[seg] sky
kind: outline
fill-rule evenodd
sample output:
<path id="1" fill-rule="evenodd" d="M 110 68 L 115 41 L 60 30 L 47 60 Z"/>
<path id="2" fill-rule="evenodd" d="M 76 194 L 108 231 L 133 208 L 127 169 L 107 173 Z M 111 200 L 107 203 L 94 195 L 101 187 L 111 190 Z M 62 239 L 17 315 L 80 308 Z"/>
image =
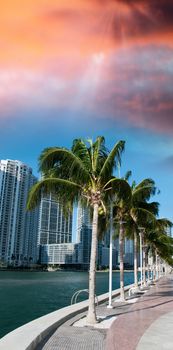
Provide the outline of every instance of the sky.
<path id="1" fill-rule="evenodd" d="M 173 0 L 41 0 L 6 0 L 1 3 L 0 22 L 0 159 L 19 159 L 32 167 L 34 174 L 38 176 L 38 156 L 45 147 L 54 146 L 70 147 L 74 138 L 94 138 L 99 135 L 105 135 L 106 144 L 110 149 L 119 140 L 126 140 L 126 148 L 122 158 L 121 175 L 131 169 L 133 180 L 138 182 L 145 178 L 153 178 L 161 193 L 152 200 L 160 201 L 160 216 L 173 220 L 173 96 Z"/>

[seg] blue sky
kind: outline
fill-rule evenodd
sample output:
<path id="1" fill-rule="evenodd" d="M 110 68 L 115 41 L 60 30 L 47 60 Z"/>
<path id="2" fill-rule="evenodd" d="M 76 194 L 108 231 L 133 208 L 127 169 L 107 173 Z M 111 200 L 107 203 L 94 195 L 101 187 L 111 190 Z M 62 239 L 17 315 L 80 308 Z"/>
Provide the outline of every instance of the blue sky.
<path id="1" fill-rule="evenodd" d="M 99 135 L 105 135 L 107 147 L 111 149 L 114 143 L 121 139 L 126 141 L 126 148 L 122 158 L 121 176 L 128 170 L 132 170 L 132 179 L 138 182 L 145 178 L 150 177 L 154 179 L 161 193 L 154 199 L 160 201 L 160 215 L 173 219 L 172 208 L 172 202 L 173 186 L 171 158 L 173 151 L 173 141 L 171 136 L 143 129 L 126 126 L 116 122 L 107 123 L 106 119 L 91 123 L 90 119 L 87 123 L 87 118 L 77 121 L 75 115 L 70 121 L 64 111 L 64 116 L 61 121 L 53 117 L 48 120 L 47 116 L 39 119 L 38 114 L 35 121 L 25 118 L 23 120 L 14 117 L 9 126 L 4 127 L 0 138 L 1 158 L 19 159 L 31 166 L 35 175 L 39 177 L 38 170 L 38 156 L 43 149 L 48 146 L 61 146 L 70 147 L 74 138 L 81 137 L 87 138 L 88 137 L 94 138 Z"/>
<path id="2" fill-rule="evenodd" d="M 0 22 L 0 30 L 3 34 L 1 42 L 0 73 L 0 159 L 19 159 L 32 167 L 34 174 L 38 176 L 37 167 L 37 160 L 41 151 L 48 146 L 63 146 L 70 147 L 75 137 L 93 138 L 104 134 L 108 148 L 121 139 L 126 141 L 126 149 L 122 159 L 122 176 L 128 169 L 132 170 L 132 178 L 138 182 L 147 177 L 153 178 L 161 192 L 155 199 L 160 202 L 160 215 L 173 220 L 172 206 L 173 198 L 173 79 L 173 5 L 171 0 L 108 0 L 102 1 L 92 0 L 43 0 L 7 0 L 1 5 Z"/>

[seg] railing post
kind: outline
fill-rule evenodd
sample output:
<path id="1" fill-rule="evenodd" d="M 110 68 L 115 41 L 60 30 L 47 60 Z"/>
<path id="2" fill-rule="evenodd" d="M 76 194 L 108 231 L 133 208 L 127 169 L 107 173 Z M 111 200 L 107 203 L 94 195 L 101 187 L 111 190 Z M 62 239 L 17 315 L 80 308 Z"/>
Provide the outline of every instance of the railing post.
<path id="1" fill-rule="evenodd" d="M 113 203 L 111 200 L 110 209 L 110 240 L 109 257 L 109 303 L 107 307 L 109 308 L 113 308 L 112 303 L 112 243 L 113 227 Z"/>

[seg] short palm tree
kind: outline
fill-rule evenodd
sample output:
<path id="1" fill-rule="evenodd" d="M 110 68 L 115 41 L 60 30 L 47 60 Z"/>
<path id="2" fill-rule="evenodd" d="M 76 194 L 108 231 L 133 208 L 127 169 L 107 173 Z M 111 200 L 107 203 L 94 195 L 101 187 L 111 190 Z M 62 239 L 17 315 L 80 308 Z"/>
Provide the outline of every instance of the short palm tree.
<path id="1" fill-rule="evenodd" d="M 148 248 L 155 256 L 155 260 L 157 264 L 157 255 L 171 266 L 173 265 L 173 238 L 167 235 L 167 229 L 172 227 L 173 225 L 171 221 L 165 218 L 160 218 L 162 219 L 157 219 L 155 223 L 151 225 L 147 225 L 145 231 L 145 238 Z"/>
<path id="2" fill-rule="evenodd" d="M 96 322 L 95 297 L 95 282 L 96 260 L 97 241 L 98 231 L 98 214 L 100 210 L 106 211 L 107 204 L 111 199 L 111 193 L 121 192 L 123 196 L 128 197 L 128 187 L 126 181 L 113 177 L 113 172 L 116 167 L 121 161 L 121 155 L 124 149 L 125 143 L 124 141 L 117 142 L 110 152 L 106 149 L 104 137 L 98 137 L 94 143 L 90 140 L 85 141 L 81 139 L 74 140 L 71 150 L 64 148 L 56 147 L 45 149 L 40 156 L 40 168 L 43 178 L 36 184 L 32 187 L 28 200 L 28 209 L 33 209 L 40 201 L 42 193 L 47 193 L 52 192 L 56 195 L 58 199 L 68 207 L 72 207 L 73 204 L 80 201 L 84 206 L 90 206 L 93 214 L 92 223 L 92 234 L 90 262 L 89 281 L 89 305 L 87 319 L 88 324 L 93 324 Z"/>

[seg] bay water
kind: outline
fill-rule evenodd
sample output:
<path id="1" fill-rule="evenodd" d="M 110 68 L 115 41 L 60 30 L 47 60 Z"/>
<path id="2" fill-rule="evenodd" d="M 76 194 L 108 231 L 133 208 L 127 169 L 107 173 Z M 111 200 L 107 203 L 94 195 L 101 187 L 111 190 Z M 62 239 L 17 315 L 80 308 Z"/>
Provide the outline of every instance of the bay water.
<path id="1" fill-rule="evenodd" d="M 59 271 L 53 272 L 34 272 L 12 271 L 0 271 L 0 337 L 1 337 L 18 327 L 34 319 L 61 308 L 70 305 L 71 301 L 71 298 L 75 291 L 82 289 L 88 289 L 88 272 Z M 108 291 L 109 272 L 97 272 L 96 277 L 96 294 L 99 295 Z M 134 282 L 133 272 L 125 272 L 125 286 Z M 119 288 L 119 272 L 113 272 L 113 289 Z M 88 297 L 87 294 L 81 294 L 77 301 L 85 300 Z"/>

